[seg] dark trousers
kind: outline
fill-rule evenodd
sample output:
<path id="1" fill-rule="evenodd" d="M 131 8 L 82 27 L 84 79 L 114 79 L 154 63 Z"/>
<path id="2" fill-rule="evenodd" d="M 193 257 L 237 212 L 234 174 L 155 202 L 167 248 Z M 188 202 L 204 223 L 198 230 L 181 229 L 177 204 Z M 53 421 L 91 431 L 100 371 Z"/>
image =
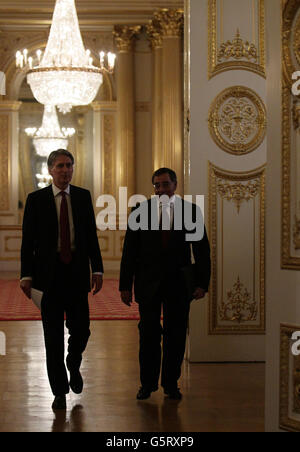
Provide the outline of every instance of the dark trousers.
<path id="1" fill-rule="evenodd" d="M 50 290 L 45 291 L 42 301 L 42 318 L 46 351 L 47 372 L 51 388 L 54 395 L 61 395 L 69 393 L 68 377 L 64 360 L 64 318 L 66 318 L 66 325 L 69 331 L 67 363 L 68 370 L 79 370 L 82 359 L 82 354 L 86 347 L 90 334 L 90 329 L 88 297 L 87 292 L 79 291 L 76 285 L 76 279 L 72 262 L 67 265 L 61 263 L 58 257 L 57 261 L 54 282 Z"/>
<path id="2" fill-rule="evenodd" d="M 180 291 L 176 292 L 164 284 L 151 302 L 143 303 L 139 303 L 140 320 L 139 324 L 140 342 L 139 360 L 140 366 L 140 378 L 142 386 L 155 391 L 158 387 L 159 377 L 161 369 L 161 385 L 168 389 L 176 387 L 181 374 L 181 366 L 184 358 L 190 303 L 185 300 Z M 161 324 L 161 314 L 163 314 L 163 327 Z M 163 336 L 163 345 L 161 351 L 161 340 Z"/>

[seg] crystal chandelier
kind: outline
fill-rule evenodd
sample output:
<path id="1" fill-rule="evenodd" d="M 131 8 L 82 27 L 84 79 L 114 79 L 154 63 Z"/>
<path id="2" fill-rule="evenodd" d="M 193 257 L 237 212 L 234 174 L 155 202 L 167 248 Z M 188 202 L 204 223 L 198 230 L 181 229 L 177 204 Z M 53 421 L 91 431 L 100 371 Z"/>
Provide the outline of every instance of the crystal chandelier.
<path id="1" fill-rule="evenodd" d="M 38 182 L 38 184 L 37 184 L 39 188 L 43 188 L 47 186 L 51 183 L 52 179 L 51 174 L 50 176 L 48 172 L 47 163 L 43 161 L 41 169 L 41 173 L 38 173 L 35 175 Z"/>
<path id="2" fill-rule="evenodd" d="M 35 128 L 29 128 L 25 129 L 26 134 L 33 137 L 33 143 L 37 154 L 41 156 L 48 157 L 51 152 L 58 149 L 67 149 L 68 143 L 68 138 L 75 134 L 75 129 L 71 128 L 62 128 L 61 130 L 58 120 L 55 106 L 47 105 L 44 108 L 44 112 L 43 116 L 42 125 L 38 130 Z"/>
<path id="3" fill-rule="evenodd" d="M 32 57 L 28 57 L 28 52 L 25 48 L 22 53 L 18 51 L 16 55 L 16 63 L 19 68 L 28 64 L 29 68 L 27 79 L 34 96 L 39 103 L 46 105 L 56 105 L 61 112 L 65 113 L 70 111 L 72 106 L 87 105 L 93 101 L 103 80 L 103 72 L 112 73 L 115 61 L 115 54 L 100 52 L 100 67 L 94 66 L 90 50 L 85 50 L 80 32 L 77 14 L 74 0 L 56 0 L 48 42 L 44 54 L 38 49 L 37 58 L 34 62 Z"/>

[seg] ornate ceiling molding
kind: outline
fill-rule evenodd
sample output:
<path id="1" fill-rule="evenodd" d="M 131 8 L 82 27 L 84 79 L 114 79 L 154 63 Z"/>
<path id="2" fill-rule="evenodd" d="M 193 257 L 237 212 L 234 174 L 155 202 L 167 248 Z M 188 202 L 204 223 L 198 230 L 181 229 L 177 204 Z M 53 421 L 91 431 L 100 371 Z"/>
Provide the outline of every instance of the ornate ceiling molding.
<path id="1" fill-rule="evenodd" d="M 76 7 L 81 28 L 85 26 L 103 26 L 119 24 L 123 24 L 134 25 L 138 24 L 142 25 L 147 23 L 152 17 L 155 11 L 162 8 L 170 8 L 174 9 L 183 8 L 184 0 L 113 0 L 100 0 L 76 0 Z M 24 4 L 21 0 L 10 1 L 1 1 L 0 6 L 0 28 L 4 29 L 27 26 L 43 28 L 48 27 L 51 23 L 55 0 L 44 0 L 41 2 L 38 0 L 29 0 L 26 4 L 26 10 Z"/>

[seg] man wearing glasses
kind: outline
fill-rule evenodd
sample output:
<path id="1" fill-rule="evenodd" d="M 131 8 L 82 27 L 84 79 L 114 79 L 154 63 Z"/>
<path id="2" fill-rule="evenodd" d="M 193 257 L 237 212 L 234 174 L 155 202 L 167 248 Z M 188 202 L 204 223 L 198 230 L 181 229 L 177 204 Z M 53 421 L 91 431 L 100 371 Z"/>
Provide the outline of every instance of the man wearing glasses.
<path id="1" fill-rule="evenodd" d="M 196 205 L 188 203 L 175 195 L 177 184 L 176 172 L 168 168 L 161 168 L 152 175 L 152 182 L 158 203 L 151 200 L 146 201 L 148 212 L 148 228 L 130 228 L 130 217 L 124 243 L 120 275 L 120 289 L 122 301 L 130 307 L 132 300 L 132 288 L 134 283 L 135 300 L 139 305 L 140 320 L 139 324 L 140 342 L 139 358 L 141 386 L 137 394 L 137 400 L 149 399 L 151 393 L 157 390 L 161 370 L 161 384 L 168 398 L 180 400 L 182 396 L 178 386 L 184 356 L 190 304 L 191 299 L 203 298 L 208 289 L 210 274 L 210 248 L 202 218 Z M 195 283 L 192 295 L 189 295 L 183 274 L 183 270 L 191 265 L 191 246 L 195 262 Z M 196 230 L 199 222 L 202 222 L 203 233 L 200 237 L 191 235 L 190 224 L 194 224 Z M 161 364 L 161 338 L 163 334 L 163 359 Z M 160 320 L 163 310 L 163 328 Z M 157 229 L 155 225 L 155 214 L 157 218 Z M 187 218 L 188 212 L 191 218 Z"/>

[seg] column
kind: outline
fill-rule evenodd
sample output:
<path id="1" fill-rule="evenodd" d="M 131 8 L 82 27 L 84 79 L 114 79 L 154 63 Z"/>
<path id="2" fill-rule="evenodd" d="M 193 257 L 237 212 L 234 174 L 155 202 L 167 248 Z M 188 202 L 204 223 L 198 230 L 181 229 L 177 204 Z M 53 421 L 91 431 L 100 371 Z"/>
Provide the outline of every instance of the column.
<path id="1" fill-rule="evenodd" d="M 135 193 L 135 111 L 134 88 L 134 62 L 133 47 L 135 36 L 140 32 L 141 26 L 130 27 L 126 26 L 115 26 L 114 33 L 117 50 L 116 77 L 117 89 L 117 131 L 116 174 L 116 189 L 120 186 L 128 187 L 128 197 Z"/>
<path id="2" fill-rule="evenodd" d="M 90 107 L 86 106 L 74 106 L 75 122 L 76 133 L 74 136 L 74 148 L 71 150 L 69 140 L 69 149 L 71 152 L 73 151 L 75 162 L 75 169 L 73 177 L 73 185 L 84 186 L 85 184 L 85 174 L 87 162 L 86 156 L 87 138 L 86 127 L 87 129 L 87 117 Z M 89 185 L 87 188 L 91 188 Z"/>
<path id="3" fill-rule="evenodd" d="M 18 201 L 19 197 L 18 188 L 18 160 L 19 156 L 18 135 L 18 112 L 22 102 L 12 101 L 2 101 L 0 104 L 0 189 L 1 193 L 0 204 L 0 225 L 13 225 L 18 223 Z"/>
<path id="4" fill-rule="evenodd" d="M 162 82 L 161 86 L 162 96 L 162 150 L 164 165 L 173 169 L 177 173 L 178 181 L 178 186 L 177 193 L 183 195 L 184 156 L 183 135 L 183 57 L 182 46 L 183 24 L 183 10 L 173 10 L 163 9 L 153 15 L 160 25 L 162 36 Z"/>
<path id="5" fill-rule="evenodd" d="M 102 194 L 110 194 L 115 196 L 118 191 L 116 188 L 115 176 L 116 172 L 116 163 L 115 152 L 116 134 L 115 130 L 116 126 L 116 114 L 117 106 L 115 101 L 96 101 L 91 104 L 93 109 L 94 139 L 93 155 L 94 167 L 94 196 L 95 200 Z"/>
<path id="6" fill-rule="evenodd" d="M 152 95 L 152 166 L 153 172 L 159 168 L 164 166 L 164 158 L 162 138 L 162 99 L 163 95 L 162 88 L 162 35 L 159 22 L 156 20 L 152 20 L 148 26 L 147 24 L 147 32 L 150 42 L 152 48 L 153 56 Z"/>

